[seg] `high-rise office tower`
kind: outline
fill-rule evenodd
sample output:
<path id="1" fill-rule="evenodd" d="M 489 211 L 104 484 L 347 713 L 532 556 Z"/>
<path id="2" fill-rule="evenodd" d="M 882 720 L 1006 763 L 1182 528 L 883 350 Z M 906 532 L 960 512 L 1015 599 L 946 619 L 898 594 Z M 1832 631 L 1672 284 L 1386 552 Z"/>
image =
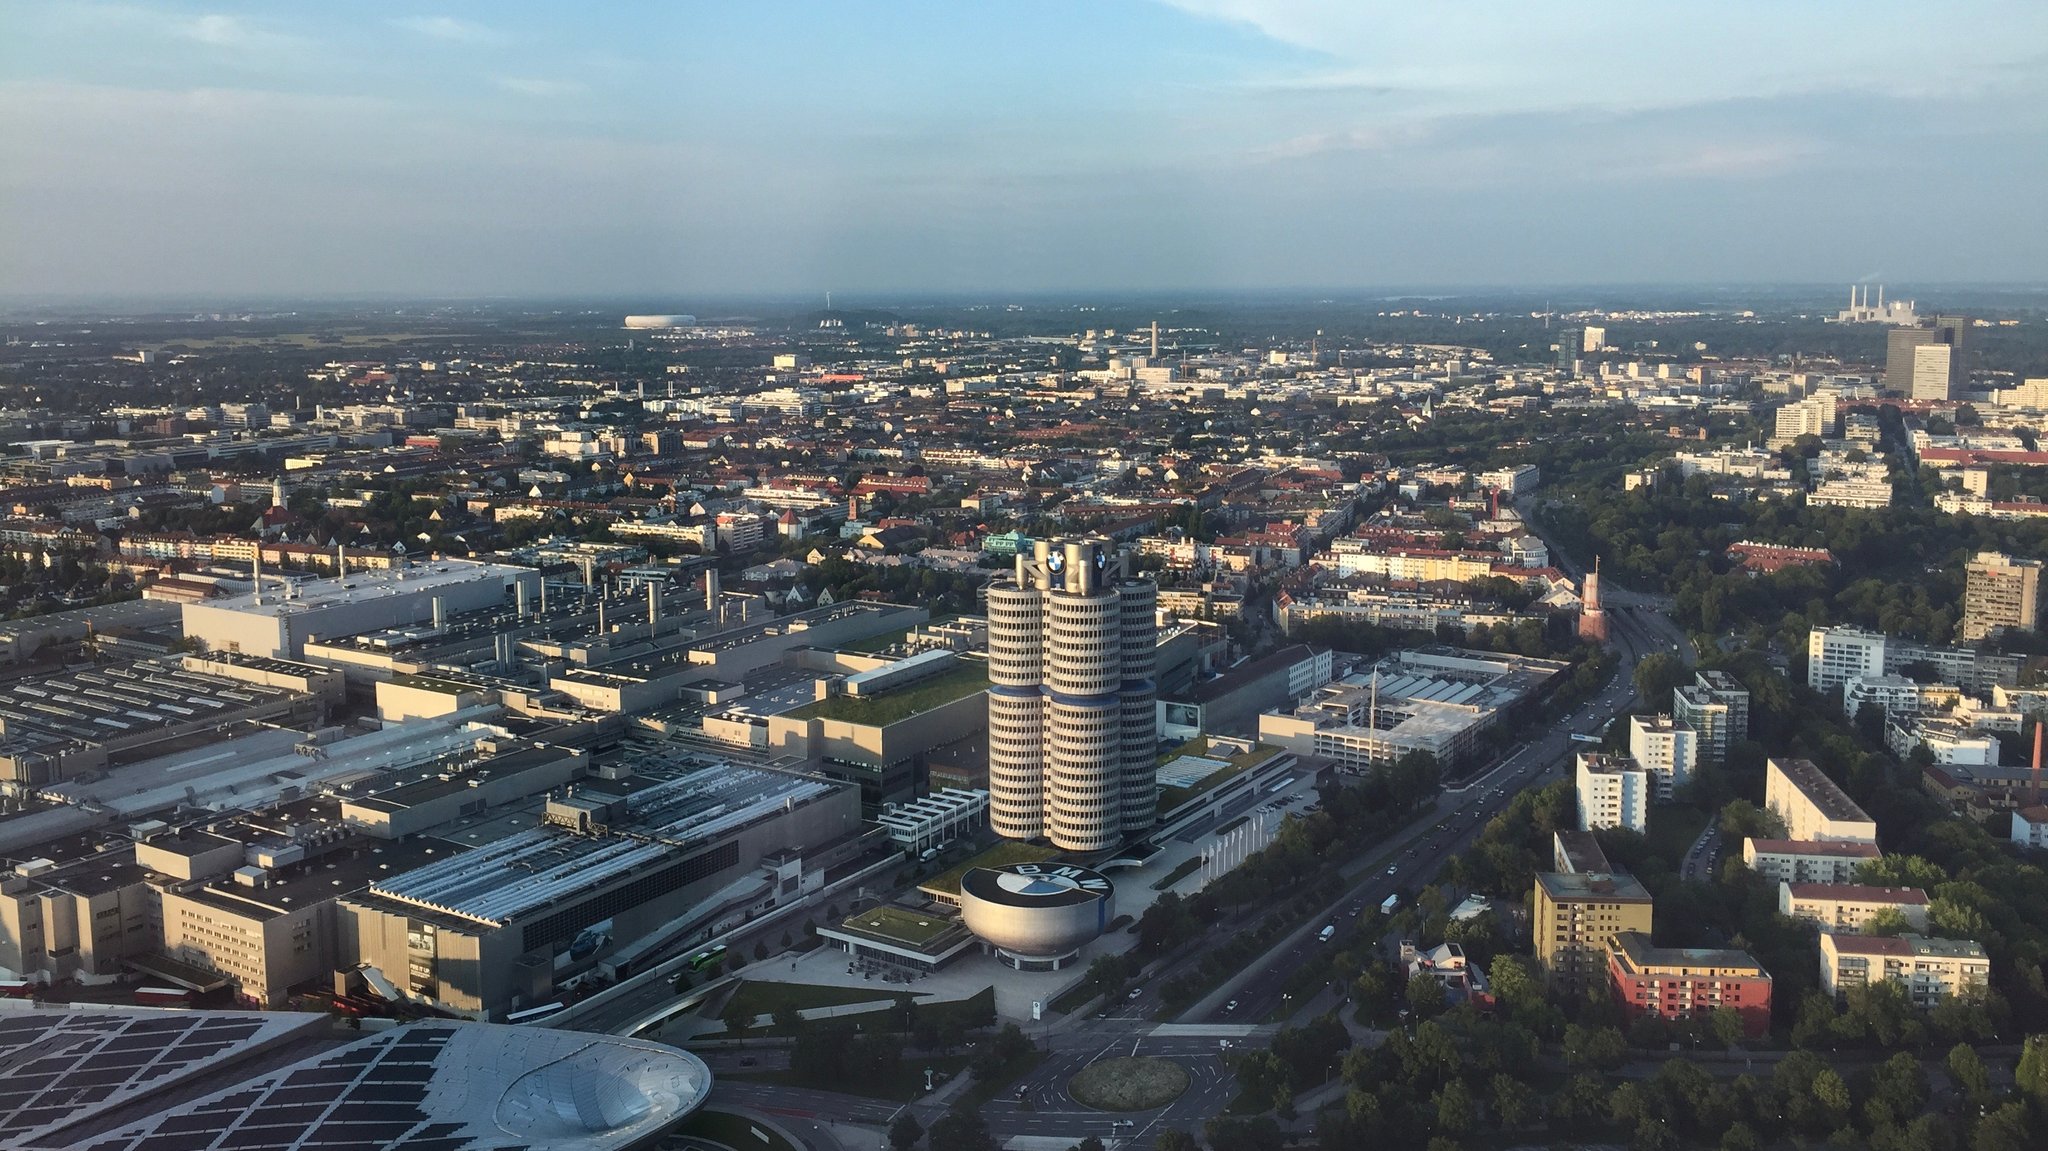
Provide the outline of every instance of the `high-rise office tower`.
<path id="1" fill-rule="evenodd" d="M 1949 400 L 1955 398 L 1955 348 L 1945 343 L 1930 343 L 1913 348 L 1911 384 L 1909 398 L 1917 400 Z"/>
<path id="2" fill-rule="evenodd" d="M 1943 316 L 1921 326 L 1894 328 L 1887 333 L 1887 356 L 1884 387 L 1901 395 L 1918 399 L 1953 399 L 1962 392 L 1968 379 L 1965 333 L 1972 323 L 1967 317 Z M 1936 346 L 1944 347 L 1944 351 L 1924 351 Z"/>
<path id="3" fill-rule="evenodd" d="M 1127 835 L 1148 830 L 1155 820 L 1157 731 L 1155 709 L 1156 586 L 1149 580 L 1130 579 L 1114 544 L 1103 537 L 1035 542 L 1030 555 L 1019 552 L 1014 579 L 999 581 L 988 589 L 990 825 L 997 834 L 1014 839 L 1045 838 L 1062 850 L 1092 851 L 1116 847 Z"/>
<path id="4" fill-rule="evenodd" d="M 2021 560 L 1995 552 L 1979 552 L 1966 565 L 1966 578 L 1961 633 L 1963 641 L 1972 642 L 1989 637 L 2002 628 L 2031 632 L 2035 630 L 2043 564 L 2039 561 Z"/>

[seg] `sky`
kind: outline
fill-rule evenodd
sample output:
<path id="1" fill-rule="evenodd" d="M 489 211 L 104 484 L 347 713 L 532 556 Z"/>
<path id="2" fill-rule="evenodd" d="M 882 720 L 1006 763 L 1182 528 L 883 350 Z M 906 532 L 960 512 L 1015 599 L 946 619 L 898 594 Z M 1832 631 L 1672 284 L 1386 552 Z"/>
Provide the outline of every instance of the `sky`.
<path id="1" fill-rule="evenodd" d="M 733 296 L 834 294 L 837 302 L 907 293 L 1207 292 L 1626 283 L 2040 282 L 2048 262 L 2048 4 L 2033 0 L 1032 0 L 542 4 L 76 3 L 0 0 L 0 292 L 12 298 L 290 296 L 632 297 L 668 308 Z"/>

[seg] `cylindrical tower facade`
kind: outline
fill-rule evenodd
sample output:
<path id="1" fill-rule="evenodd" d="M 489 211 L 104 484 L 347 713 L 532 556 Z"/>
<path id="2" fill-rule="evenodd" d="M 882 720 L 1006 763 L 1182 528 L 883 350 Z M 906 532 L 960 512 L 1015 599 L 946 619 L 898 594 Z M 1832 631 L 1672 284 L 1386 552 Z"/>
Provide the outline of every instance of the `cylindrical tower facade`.
<path id="1" fill-rule="evenodd" d="M 992 831 L 1005 838 L 1030 839 L 1044 834 L 1044 716 L 1042 647 L 1043 593 L 1035 587 L 1002 582 L 988 588 L 990 690 L 988 721 L 990 821 Z"/>
<path id="2" fill-rule="evenodd" d="M 1119 690 L 1121 724 L 1120 811 L 1121 830 L 1128 835 L 1148 831 L 1156 820 L 1158 719 L 1154 678 L 1156 662 L 1156 585 L 1148 580 L 1122 580 L 1118 588 L 1120 603 L 1122 681 Z"/>
<path id="3" fill-rule="evenodd" d="M 1111 540 L 1089 539 L 1036 542 L 1029 557 L 1019 555 L 1015 580 L 992 585 L 988 592 L 990 678 L 989 705 L 990 824 L 993 831 L 1010 838 L 1044 837 L 1061 850 L 1088 852 L 1113 849 L 1128 835 L 1151 829 L 1156 807 L 1155 584 L 1124 578 L 1124 566 Z"/>

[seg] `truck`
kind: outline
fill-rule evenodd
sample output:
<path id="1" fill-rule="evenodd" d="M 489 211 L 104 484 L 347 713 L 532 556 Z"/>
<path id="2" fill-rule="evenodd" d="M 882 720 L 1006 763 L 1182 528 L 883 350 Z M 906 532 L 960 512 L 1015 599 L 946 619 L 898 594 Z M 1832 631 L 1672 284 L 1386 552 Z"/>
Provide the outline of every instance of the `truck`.
<path id="1" fill-rule="evenodd" d="M 1399 907 L 1400 899 L 1399 894 L 1390 894 L 1380 905 L 1380 914 L 1384 916 L 1392 914 Z"/>
<path id="2" fill-rule="evenodd" d="M 1334 925 L 1325 925 L 1318 934 L 1318 941 L 1325 943 L 1329 942 L 1333 939 L 1336 930 Z"/>

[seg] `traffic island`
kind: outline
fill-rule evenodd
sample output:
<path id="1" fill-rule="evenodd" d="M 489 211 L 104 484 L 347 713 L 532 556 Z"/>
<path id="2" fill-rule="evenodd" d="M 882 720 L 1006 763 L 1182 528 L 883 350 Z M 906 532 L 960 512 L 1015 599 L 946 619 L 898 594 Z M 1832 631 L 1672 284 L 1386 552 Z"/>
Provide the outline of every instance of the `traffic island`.
<path id="1" fill-rule="evenodd" d="M 1171 1060 L 1152 1057 L 1119 1057 L 1099 1061 L 1086 1067 L 1069 1082 L 1068 1092 L 1078 1103 L 1099 1110 L 1125 1112 L 1153 1110 L 1171 1103 L 1187 1090 L 1190 1080 L 1187 1070 Z"/>

